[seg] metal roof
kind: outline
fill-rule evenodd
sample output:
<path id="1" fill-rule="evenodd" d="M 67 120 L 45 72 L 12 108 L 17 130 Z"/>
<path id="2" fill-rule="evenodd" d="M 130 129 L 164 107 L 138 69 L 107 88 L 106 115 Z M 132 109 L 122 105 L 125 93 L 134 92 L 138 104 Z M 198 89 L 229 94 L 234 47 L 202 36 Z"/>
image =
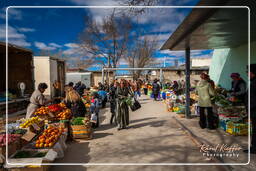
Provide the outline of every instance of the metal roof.
<path id="1" fill-rule="evenodd" d="M 191 50 L 206 49 L 214 49 L 231 47 L 235 47 L 248 42 L 248 10 L 247 5 L 250 9 L 251 15 L 251 41 L 256 41 L 256 26 L 255 22 L 256 16 L 255 11 L 256 7 L 256 3 L 252 1 L 248 0 L 201 0 L 196 7 L 205 6 L 227 6 L 227 8 L 193 8 L 191 12 L 183 21 L 175 31 L 164 44 L 161 48 L 161 50 L 167 49 L 174 50 L 183 50 L 189 46 Z M 228 8 L 228 6 L 236 6 L 238 7 Z M 238 6 L 244 6 L 239 8 Z"/>

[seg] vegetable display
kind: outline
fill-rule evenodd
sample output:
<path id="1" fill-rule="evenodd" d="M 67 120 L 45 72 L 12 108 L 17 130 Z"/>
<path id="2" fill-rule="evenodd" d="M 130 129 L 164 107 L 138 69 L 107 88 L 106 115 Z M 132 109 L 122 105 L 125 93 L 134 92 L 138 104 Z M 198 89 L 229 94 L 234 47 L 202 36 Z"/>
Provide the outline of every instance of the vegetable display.
<path id="1" fill-rule="evenodd" d="M 43 131 L 42 135 L 40 135 L 36 141 L 35 147 L 38 148 L 43 148 L 52 147 L 58 140 L 64 130 L 63 128 L 50 127 L 48 128 L 47 129 Z"/>
<path id="2" fill-rule="evenodd" d="M 49 111 L 48 107 L 43 106 L 39 108 L 38 108 L 35 113 L 35 115 L 39 115 L 37 116 L 44 115 L 48 115 Z"/>
<path id="3" fill-rule="evenodd" d="M 87 117 L 75 117 L 77 118 L 73 118 L 71 122 L 71 125 L 89 125 L 90 123 L 90 119 Z"/>
<path id="4" fill-rule="evenodd" d="M 48 107 L 49 111 L 55 113 L 55 112 L 59 112 L 63 110 L 63 107 L 60 106 L 60 104 L 53 104 L 49 106 Z"/>
<path id="5" fill-rule="evenodd" d="M 7 140 L 8 144 L 10 144 L 17 141 L 21 136 L 20 134 L 7 134 Z M 6 134 L 0 134 L 0 147 L 5 146 L 7 144 L 6 141 Z"/>
<path id="6" fill-rule="evenodd" d="M 41 121 L 39 117 L 37 115 L 36 117 L 32 117 L 26 120 L 25 121 L 24 123 L 20 124 L 20 128 L 27 128 L 32 125 L 35 124 L 39 123 Z"/>
<path id="7" fill-rule="evenodd" d="M 56 115 L 56 117 L 60 120 L 65 120 L 70 118 L 71 116 L 71 110 L 70 109 L 66 109 Z"/>
<path id="8" fill-rule="evenodd" d="M 12 157 L 15 158 L 39 158 L 43 157 L 48 153 L 46 152 L 39 152 L 35 151 L 37 152 L 31 151 L 19 151 Z"/>

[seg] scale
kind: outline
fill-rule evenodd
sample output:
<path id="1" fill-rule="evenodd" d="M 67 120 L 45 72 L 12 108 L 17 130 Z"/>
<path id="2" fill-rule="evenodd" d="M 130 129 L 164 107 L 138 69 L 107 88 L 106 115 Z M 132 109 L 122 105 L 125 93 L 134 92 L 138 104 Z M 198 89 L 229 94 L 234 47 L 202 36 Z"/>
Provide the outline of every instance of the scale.
<path id="1" fill-rule="evenodd" d="M 18 85 L 19 90 L 20 88 L 21 93 L 21 97 L 24 97 L 24 93 L 26 86 L 27 85 L 23 82 L 19 82 Z"/>

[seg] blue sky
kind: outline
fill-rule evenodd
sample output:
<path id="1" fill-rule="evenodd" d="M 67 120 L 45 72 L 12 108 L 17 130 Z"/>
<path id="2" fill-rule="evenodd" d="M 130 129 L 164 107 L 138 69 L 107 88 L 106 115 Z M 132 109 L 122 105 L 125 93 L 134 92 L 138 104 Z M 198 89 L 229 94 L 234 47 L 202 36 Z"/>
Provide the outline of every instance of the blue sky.
<path id="1" fill-rule="evenodd" d="M 8 13 L 9 21 L 8 19 L 9 25 L 8 29 L 9 35 L 9 42 L 32 50 L 36 56 L 42 50 L 46 50 L 54 52 L 60 51 L 67 57 L 68 63 L 72 66 L 78 58 L 73 55 L 77 53 L 78 36 L 84 28 L 84 16 L 89 13 L 93 18 L 99 22 L 102 22 L 103 17 L 111 13 L 113 9 L 71 8 L 73 9 L 55 8 L 11 8 Z M 171 34 L 189 13 L 191 9 L 151 9 L 139 17 L 139 26 L 145 30 L 145 35 L 153 38 L 157 38 L 159 43 L 159 47 L 166 41 Z M 24 1 L 16 0 L 6 0 L 1 1 L 0 22 L 0 41 L 5 41 L 5 8 L 8 6 L 36 6 L 43 6 L 41 5 L 50 6 L 56 5 L 61 6 L 75 6 L 79 5 L 96 6 L 100 5 L 104 6 L 111 5 L 118 5 L 123 1 L 119 0 L 40 0 L 28 0 Z M 165 66 L 173 66 L 174 60 L 178 59 L 179 63 L 184 63 L 184 51 L 175 51 L 171 52 L 166 50 L 164 51 L 157 51 L 155 54 L 156 62 L 158 66 L 163 66 L 165 60 Z M 183 5 L 192 6 L 197 4 L 198 0 L 170 0 L 168 1 L 159 1 L 158 5 Z M 212 53 L 212 50 L 192 51 L 192 57 L 211 57 Z M 120 60 L 119 65 L 122 66 L 126 66 L 126 60 Z M 94 70 L 99 68 L 100 66 L 90 68 Z"/>

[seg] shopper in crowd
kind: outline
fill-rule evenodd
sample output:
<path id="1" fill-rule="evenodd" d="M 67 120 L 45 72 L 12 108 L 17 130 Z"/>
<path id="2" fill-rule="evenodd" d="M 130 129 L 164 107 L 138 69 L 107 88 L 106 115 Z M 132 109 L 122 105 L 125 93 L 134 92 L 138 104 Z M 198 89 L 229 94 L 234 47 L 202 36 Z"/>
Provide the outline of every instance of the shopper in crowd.
<path id="1" fill-rule="evenodd" d="M 103 90 L 101 86 L 101 89 L 99 89 L 98 93 L 102 103 L 102 108 L 105 108 L 106 107 L 107 99 L 107 93 L 104 88 Z"/>
<path id="2" fill-rule="evenodd" d="M 104 90 L 105 89 L 104 85 L 100 82 L 98 84 L 98 89 L 100 90 Z"/>
<path id="3" fill-rule="evenodd" d="M 61 89 L 60 91 L 61 87 L 60 82 L 56 80 L 55 80 L 53 84 L 54 92 L 54 97 L 60 97 L 61 93 Z"/>
<path id="4" fill-rule="evenodd" d="M 134 96 L 130 87 L 129 86 L 128 82 L 125 80 L 121 80 L 120 86 L 117 87 L 117 116 L 118 130 L 127 128 L 127 127 L 129 124 L 129 110 L 127 102 L 127 98 L 130 96 Z"/>
<path id="5" fill-rule="evenodd" d="M 86 113 L 86 108 L 79 94 L 74 89 L 70 88 L 69 87 L 66 91 L 66 95 L 64 101 L 64 102 L 67 107 L 67 108 L 71 109 L 72 117 L 84 117 Z"/>
<path id="6" fill-rule="evenodd" d="M 141 96 L 140 89 L 140 85 L 139 81 L 135 80 L 135 82 L 134 80 L 132 86 L 134 93 L 134 94 L 135 99 L 139 99 L 137 98 Z"/>
<path id="7" fill-rule="evenodd" d="M 37 90 L 35 90 L 32 94 L 30 98 L 30 103 L 27 108 L 26 119 L 27 119 L 33 116 L 34 112 L 39 108 L 40 108 L 40 107 L 52 102 L 52 100 L 50 100 L 46 99 L 44 95 L 43 94 L 48 87 L 49 86 L 45 83 L 40 83 L 38 86 Z"/>
<path id="8" fill-rule="evenodd" d="M 92 127 L 95 128 L 99 127 L 99 121 L 100 123 L 99 117 L 100 105 L 100 101 L 99 97 L 100 98 L 98 93 L 97 92 L 93 92 L 91 101 L 90 112 L 92 115 L 96 115 L 97 118 L 96 123 L 92 123 Z"/>
<path id="9" fill-rule="evenodd" d="M 74 84 L 73 82 L 69 82 L 68 85 L 69 87 L 73 88 Z"/>
<path id="10" fill-rule="evenodd" d="M 78 93 L 78 89 L 81 85 L 82 84 L 81 81 L 78 81 L 73 88 L 74 88 L 74 91 L 75 89 Z"/>
<path id="11" fill-rule="evenodd" d="M 111 123 L 112 125 L 114 118 L 116 123 L 116 102 L 117 94 L 116 96 L 117 87 L 121 86 L 120 85 L 117 81 L 115 83 L 111 83 L 109 91 L 109 95 L 110 109 L 111 114 L 110 125 Z"/>
<path id="12" fill-rule="evenodd" d="M 248 118 L 251 120 L 252 132 L 251 144 L 250 151 L 251 154 L 256 154 L 256 102 L 255 104 L 256 98 L 256 64 L 251 64 L 250 67 L 250 71 L 249 75 L 250 79 L 250 110 L 250 117 L 252 118 Z M 243 151 L 248 153 L 248 150 L 245 150 Z M 247 93 L 248 95 L 248 92 Z"/>
<path id="13" fill-rule="evenodd" d="M 104 86 L 104 90 L 107 92 L 109 92 L 109 85 L 107 81 L 105 81 Z"/>
<path id="14" fill-rule="evenodd" d="M 179 86 L 180 87 L 177 81 L 173 81 L 172 89 L 176 95 L 177 93 L 178 95 L 179 90 Z"/>
<path id="15" fill-rule="evenodd" d="M 208 75 L 204 73 L 203 72 L 200 76 L 201 79 L 196 88 L 196 93 L 197 93 L 199 98 L 198 101 L 199 110 L 200 118 L 199 124 L 202 129 L 206 128 L 208 125 L 208 129 L 214 129 L 214 120 L 212 106 L 211 97 L 215 95 L 214 90 L 211 85 L 207 80 L 208 79 Z M 206 115 L 205 110 L 206 112 L 207 110 L 207 118 Z"/>
<path id="16" fill-rule="evenodd" d="M 148 83 L 146 82 L 145 81 L 143 85 L 144 95 L 147 95 L 148 93 Z"/>
<path id="17" fill-rule="evenodd" d="M 235 97 L 239 100 L 243 102 L 245 102 L 246 91 L 247 87 L 246 89 L 246 83 L 241 77 L 239 73 L 232 73 L 230 76 L 232 79 L 233 80 L 231 86 L 232 87 L 231 90 L 231 95 Z"/>
<path id="18" fill-rule="evenodd" d="M 153 90 L 152 88 L 153 93 L 152 91 L 154 98 L 154 100 L 157 101 L 159 93 L 160 93 L 160 84 L 159 86 L 158 81 L 159 80 L 155 79 L 152 86 L 153 86 Z"/>
<path id="19" fill-rule="evenodd" d="M 215 84 L 213 80 L 212 81 L 210 77 L 207 73 L 206 77 L 208 78 L 206 78 L 208 82 L 209 82 L 213 89 L 215 89 Z"/>

